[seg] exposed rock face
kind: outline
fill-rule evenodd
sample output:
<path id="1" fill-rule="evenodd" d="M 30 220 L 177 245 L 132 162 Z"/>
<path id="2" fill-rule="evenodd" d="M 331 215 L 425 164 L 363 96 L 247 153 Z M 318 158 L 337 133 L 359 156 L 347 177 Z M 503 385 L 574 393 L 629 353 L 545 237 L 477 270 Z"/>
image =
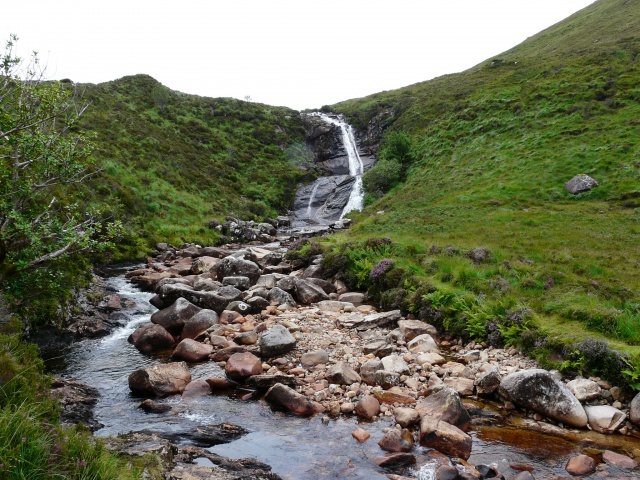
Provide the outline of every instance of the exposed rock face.
<path id="1" fill-rule="evenodd" d="M 308 416 L 324 412 L 324 407 L 318 403 L 308 399 L 303 395 L 288 387 L 282 384 L 278 383 L 267 391 L 265 398 L 268 402 L 282 407 L 296 415 L 303 416 Z"/>
<path id="2" fill-rule="evenodd" d="M 561 422 L 577 427 L 585 427 L 588 421 L 586 412 L 580 403 L 564 384 L 555 379 L 548 371 L 540 369 L 533 369 L 510 374 L 502 379 L 499 389 L 501 395 L 516 404 L 533 410 Z"/>
<path id="3" fill-rule="evenodd" d="M 328 177 L 321 177 L 311 184 L 299 188 L 295 196 L 293 207 L 294 218 L 297 220 L 307 220 L 322 224 L 327 224 L 338 221 L 348 201 L 356 178 L 345 174 Z"/>
<path id="4" fill-rule="evenodd" d="M 130 374 L 128 381 L 129 387 L 133 393 L 145 396 L 152 396 L 161 397 L 182 392 L 191 380 L 191 375 L 185 362 L 172 362 L 174 363 L 163 364 L 137 370 Z"/>
<path id="5" fill-rule="evenodd" d="M 588 191 L 595 187 L 599 186 L 598 182 L 592 178 L 587 175 L 583 174 L 579 174 L 572 178 L 572 179 L 565 183 L 565 187 L 570 193 L 575 195 L 582 192 Z"/>
<path id="6" fill-rule="evenodd" d="M 295 348 L 296 340 L 284 325 L 277 324 L 260 336 L 259 343 L 261 355 L 264 357 L 271 357 L 283 354 Z"/>

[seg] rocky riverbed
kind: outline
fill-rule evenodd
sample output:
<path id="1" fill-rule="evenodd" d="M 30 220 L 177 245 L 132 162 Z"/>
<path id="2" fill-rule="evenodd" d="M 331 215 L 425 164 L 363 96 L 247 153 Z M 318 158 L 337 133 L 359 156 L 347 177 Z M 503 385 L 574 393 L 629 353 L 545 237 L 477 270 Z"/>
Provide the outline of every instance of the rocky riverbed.
<path id="1" fill-rule="evenodd" d="M 483 464 L 474 459 L 474 438 L 509 431 L 531 432 L 532 438 L 539 432 L 590 447 L 576 449 L 565 467 L 566 473 L 594 478 L 636 478 L 637 468 L 634 458 L 640 457 L 639 398 L 632 399 L 619 388 L 599 379 L 564 379 L 556 372 L 546 372 L 514 349 L 496 349 L 480 343 L 467 343 L 438 333 L 434 327 L 397 311 L 378 312 L 360 292 L 349 292 L 342 282 L 322 278 L 318 262 L 307 267 L 287 261 L 277 246 L 215 248 L 190 245 L 178 249 L 159 244 L 159 252 L 145 267 L 128 271 L 129 281 L 156 294 L 150 302 L 160 309 L 130 335 L 129 340 L 141 352 L 168 357 L 170 362 L 127 372 L 130 391 L 148 399 L 139 401 L 141 408 L 169 418 L 184 407 L 172 400 L 179 394 L 184 400 L 213 395 L 234 395 L 251 402 L 262 398 L 275 408 L 303 417 L 313 416 L 328 422 L 343 418 L 357 418 L 361 422 L 350 430 L 352 446 L 377 443 L 377 452 L 370 460 L 391 478 L 479 478 L 551 478 L 526 462 L 512 461 Z M 185 453 L 180 462 L 180 474 L 169 478 L 208 478 L 223 461 L 216 458 L 195 465 Z M 123 305 L 114 293 L 102 299 L 104 305 Z M 279 478 L 258 464 L 266 477 L 234 476 L 218 478 Z M 212 376 L 198 367 L 209 364 L 219 367 Z M 184 471 L 197 467 L 200 477 Z"/>

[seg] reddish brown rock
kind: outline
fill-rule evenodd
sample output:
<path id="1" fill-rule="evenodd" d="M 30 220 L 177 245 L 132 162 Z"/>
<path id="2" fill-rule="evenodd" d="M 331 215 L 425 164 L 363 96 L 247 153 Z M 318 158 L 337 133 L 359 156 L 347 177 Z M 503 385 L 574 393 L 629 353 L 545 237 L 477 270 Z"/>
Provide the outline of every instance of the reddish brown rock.
<path id="1" fill-rule="evenodd" d="M 203 379 L 198 379 L 190 382 L 185 388 L 182 394 L 182 399 L 196 398 L 208 395 L 211 393 L 211 388 L 209 384 Z"/>
<path id="2" fill-rule="evenodd" d="M 235 345 L 237 346 L 226 347 L 218 351 L 213 355 L 212 360 L 216 362 L 226 361 L 234 354 L 247 352 L 247 348 L 243 346 L 239 346 Z"/>
<path id="3" fill-rule="evenodd" d="M 226 390 L 234 388 L 238 385 L 237 382 L 235 382 L 226 378 L 212 377 L 205 380 L 210 387 L 212 391 L 222 390 Z"/>
<path id="4" fill-rule="evenodd" d="M 128 383 L 131 390 L 136 394 L 148 396 L 157 396 L 161 397 L 182 392 L 191 380 L 191 375 L 185 362 L 171 362 L 173 363 L 163 364 L 137 370 L 132 373 L 128 378 Z"/>
<path id="5" fill-rule="evenodd" d="M 353 432 L 352 433 L 353 438 L 357 440 L 359 443 L 363 443 L 369 439 L 370 437 L 370 433 L 362 428 L 358 428 Z"/>
<path id="6" fill-rule="evenodd" d="M 416 463 L 416 459 L 414 455 L 407 453 L 391 453 L 383 456 L 374 458 L 374 463 L 381 467 L 391 467 L 412 465 Z"/>
<path id="7" fill-rule="evenodd" d="M 596 468 L 596 464 L 593 458 L 586 455 L 579 455 L 571 458 L 568 462 L 565 468 L 566 471 L 572 475 L 577 476 L 581 476 L 588 475 L 595 472 Z"/>
<path id="8" fill-rule="evenodd" d="M 638 463 L 632 459 L 630 457 L 613 452 L 609 450 L 605 450 L 602 456 L 603 461 L 607 464 L 622 469 L 635 469 L 638 467 Z"/>
<path id="9" fill-rule="evenodd" d="M 380 409 L 380 403 L 375 397 L 370 395 L 366 395 L 356 403 L 355 411 L 358 417 L 369 420 L 375 417 L 379 413 Z"/>
<path id="10" fill-rule="evenodd" d="M 146 323 L 142 325 L 131 334 L 128 340 L 142 353 L 150 353 L 154 351 L 171 347 L 175 344 L 174 337 L 165 329 L 162 326 L 151 323 Z"/>
<path id="11" fill-rule="evenodd" d="M 269 389 L 264 397 L 266 401 L 281 407 L 299 416 L 308 416 L 324 412 L 324 407 L 319 403 L 309 400 L 305 396 L 282 384 L 278 383 Z"/>
<path id="12" fill-rule="evenodd" d="M 416 403 L 416 399 L 409 395 L 388 390 L 386 391 L 374 391 L 375 398 L 379 400 L 382 403 L 389 404 L 393 404 L 397 403 L 399 404 L 410 405 Z"/>
<path id="13" fill-rule="evenodd" d="M 254 355 L 248 352 L 242 353 L 234 353 L 229 357 L 225 366 L 225 372 L 228 377 L 233 380 L 243 380 L 253 375 L 257 375 L 263 373 L 262 363 L 260 359 Z"/>
<path id="14" fill-rule="evenodd" d="M 416 408 L 421 417 L 428 416 L 441 420 L 455 426 L 464 431 L 468 430 L 471 422 L 471 418 L 463 405 L 457 392 L 451 388 L 447 387 L 421 400 L 417 403 Z"/>
<path id="15" fill-rule="evenodd" d="M 431 416 L 425 416 L 421 419 L 420 426 L 420 444 L 427 447 L 433 448 L 441 452 L 451 456 L 456 456 L 465 460 L 470 457 L 472 446 L 472 441 L 471 437 L 459 428 L 444 421 L 441 421 Z"/>
<path id="16" fill-rule="evenodd" d="M 213 347 L 209 345 L 187 338 L 180 342 L 172 353 L 172 357 L 189 362 L 199 362 L 208 359 L 209 355 L 213 352 Z"/>
<path id="17" fill-rule="evenodd" d="M 413 449 L 414 443 L 413 437 L 411 433 L 408 429 L 399 430 L 394 428 L 388 431 L 378 443 L 379 446 L 384 450 L 390 452 L 409 452 Z"/>

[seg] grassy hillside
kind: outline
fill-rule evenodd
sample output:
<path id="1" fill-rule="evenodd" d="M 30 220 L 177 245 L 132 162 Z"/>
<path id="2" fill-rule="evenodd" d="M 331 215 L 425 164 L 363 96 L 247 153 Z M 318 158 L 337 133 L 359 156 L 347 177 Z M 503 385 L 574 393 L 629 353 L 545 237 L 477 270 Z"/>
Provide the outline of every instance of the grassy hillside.
<path id="1" fill-rule="evenodd" d="M 351 268 L 364 271 L 386 255 L 410 270 L 411 274 L 458 298 L 472 296 L 475 310 L 499 303 L 529 308 L 534 314 L 537 326 L 565 348 L 589 337 L 606 338 L 619 350 L 634 354 L 640 351 L 640 118 L 640 1 L 601 0 L 510 50 L 465 72 L 331 106 L 362 129 L 380 112 L 393 112 L 392 123 L 388 131 L 408 134 L 412 160 L 404 181 L 356 217 L 356 226 L 341 241 L 361 240 L 371 237 L 390 237 L 396 246 L 377 253 L 371 249 L 359 266 L 351 254 Z M 574 196 L 564 190 L 564 183 L 580 172 L 588 174 L 601 184 L 594 190 Z M 468 335 L 487 339 L 490 322 L 475 331 L 467 313 L 457 326 Z M 492 256 L 477 264 L 465 254 L 479 246 L 488 249 Z M 412 288 L 405 275 L 399 285 L 410 293 Z M 384 139 L 380 152 L 385 155 Z"/>
<path id="2" fill-rule="evenodd" d="M 91 186 L 93 201 L 108 202 L 118 207 L 131 232 L 130 243 L 140 242 L 140 248 L 157 241 L 181 242 L 186 241 L 213 242 L 215 238 L 213 231 L 205 227 L 206 221 L 232 214 L 247 218 L 264 218 L 285 211 L 294 192 L 290 186 L 302 180 L 305 173 L 299 167 L 308 160 L 300 114 L 288 108 L 274 107 L 227 98 L 206 98 L 173 91 L 146 75 L 137 75 L 97 85 L 86 85 L 83 99 L 92 103 L 83 117 L 82 126 L 86 131 L 95 133 L 96 149 L 94 153 L 104 170 Z"/>

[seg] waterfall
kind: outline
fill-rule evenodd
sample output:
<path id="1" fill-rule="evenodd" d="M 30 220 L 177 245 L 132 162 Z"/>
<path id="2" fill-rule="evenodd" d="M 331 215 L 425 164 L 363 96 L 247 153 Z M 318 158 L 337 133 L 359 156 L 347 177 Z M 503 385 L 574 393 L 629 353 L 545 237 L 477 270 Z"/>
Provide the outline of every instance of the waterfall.
<path id="1" fill-rule="evenodd" d="M 312 203 L 317 191 L 320 184 L 320 180 L 318 180 L 314 186 L 310 195 L 307 210 L 307 218 L 311 219 L 311 215 Z"/>
<path id="2" fill-rule="evenodd" d="M 364 165 L 359 155 L 352 127 L 341 116 L 333 117 L 319 112 L 318 116 L 327 123 L 340 127 L 342 135 L 342 142 L 348 157 L 349 171 L 349 175 L 355 178 L 349 199 L 342 212 L 340 218 L 341 219 L 348 213 L 354 210 L 362 210 L 363 206 L 364 192 L 362 181 L 362 176 L 364 172 Z"/>

